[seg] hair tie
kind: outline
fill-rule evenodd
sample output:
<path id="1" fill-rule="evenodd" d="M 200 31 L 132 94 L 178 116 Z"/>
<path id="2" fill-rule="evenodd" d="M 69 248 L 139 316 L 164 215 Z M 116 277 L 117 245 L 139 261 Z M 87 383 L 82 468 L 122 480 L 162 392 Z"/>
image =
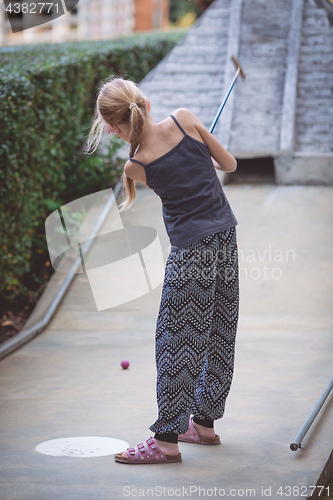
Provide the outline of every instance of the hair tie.
<path id="1" fill-rule="evenodd" d="M 129 109 L 132 110 L 133 106 L 134 107 L 138 105 L 134 102 L 133 102 L 129 105 Z"/>

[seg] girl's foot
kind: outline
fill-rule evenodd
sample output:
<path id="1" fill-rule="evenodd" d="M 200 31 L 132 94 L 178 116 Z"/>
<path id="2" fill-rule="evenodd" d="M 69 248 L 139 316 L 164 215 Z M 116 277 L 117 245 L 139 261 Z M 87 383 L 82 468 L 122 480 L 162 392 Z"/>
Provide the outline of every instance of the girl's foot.
<path id="1" fill-rule="evenodd" d="M 214 428 L 208 428 L 194 422 L 194 420 L 192 420 L 192 423 L 195 428 L 197 431 L 200 437 L 210 438 L 214 438 L 215 437 L 215 433 Z"/>
<path id="2" fill-rule="evenodd" d="M 215 432 L 213 428 L 208 428 L 194 422 L 192 417 L 190 417 L 188 430 L 184 433 L 178 436 L 178 442 L 185 442 L 197 444 L 210 445 L 215 445 L 221 443 L 220 438 Z"/>
<path id="3" fill-rule="evenodd" d="M 155 441 L 157 445 L 165 455 L 178 455 L 179 451 L 178 444 L 174 443 L 165 442 L 165 441 L 158 440 L 154 438 Z M 121 454 L 124 458 L 128 456 L 128 450 L 124 450 Z"/>

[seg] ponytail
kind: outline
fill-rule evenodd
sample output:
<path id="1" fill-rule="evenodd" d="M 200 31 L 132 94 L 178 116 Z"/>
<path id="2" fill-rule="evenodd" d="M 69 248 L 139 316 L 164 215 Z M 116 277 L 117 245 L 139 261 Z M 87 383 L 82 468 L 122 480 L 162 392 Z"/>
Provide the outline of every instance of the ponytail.
<path id="1" fill-rule="evenodd" d="M 98 86 L 98 94 L 94 116 L 94 120 L 87 141 L 87 146 L 84 152 L 88 154 L 91 149 L 93 153 L 97 148 L 107 123 L 114 124 L 122 123 L 130 124 L 130 157 L 134 156 L 140 144 L 146 125 L 148 112 L 145 97 L 134 82 L 117 77 L 113 78 L 104 79 Z M 135 181 L 131 179 L 123 172 L 121 176 L 122 185 L 122 189 L 126 194 L 126 199 L 120 206 L 120 212 L 129 208 L 134 203 L 136 196 Z"/>
<path id="2" fill-rule="evenodd" d="M 129 155 L 131 157 L 133 157 L 136 151 L 140 144 L 141 139 L 144 131 L 145 121 L 145 115 L 137 104 L 133 105 L 131 111 L 131 132 L 130 141 L 131 147 Z"/>
<path id="3" fill-rule="evenodd" d="M 126 195 L 125 201 L 120 205 L 119 213 L 131 207 L 135 200 L 136 196 L 136 191 L 135 184 L 134 180 L 128 177 L 125 172 L 123 172 L 120 179 L 121 179 L 122 183 L 122 190 L 123 194 L 125 191 Z"/>
<path id="4" fill-rule="evenodd" d="M 129 156 L 132 158 L 135 154 L 140 144 L 143 133 L 144 133 L 146 117 L 145 114 L 139 106 L 134 100 L 129 106 L 129 109 L 131 113 L 130 124 L 131 122 L 130 143 L 130 149 Z M 123 185 L 123 191 L 125 190 L 126 194 L 126 198 L 124 202 L 120 205 L 120 212 L 129 208 L 134 202 L 136 197 L 136 193 L 135 182 L 131 179 L 123 172 L 121 178 Z M 146 105 L 145 107 L 145 113 L 146 111 Z"/>

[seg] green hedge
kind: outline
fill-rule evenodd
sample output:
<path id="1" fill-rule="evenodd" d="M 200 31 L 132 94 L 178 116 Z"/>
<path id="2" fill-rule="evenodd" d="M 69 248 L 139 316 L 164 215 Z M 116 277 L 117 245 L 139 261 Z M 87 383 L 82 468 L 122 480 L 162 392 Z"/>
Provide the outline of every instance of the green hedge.
<path id="1" fill-rule="evenodd" d="M 122 165 L 116 155 L 117 146 L 104 155 L 98 150 L 92 155 L 84 155 L 82 151 L 90 126 L 96 95 L 96 83 L 113 73 L 138 82 L 159 62 L 184 35 L 184 31 L 173 31 L 168 33 L 160 33 L 131 36 L 107 41 L 83 42 L 5 47 L 0 50 L 0 213 L 1 234 L 0 301 L 4 307 L 24 294 L 34 298 L 40 294 L 51 272 L 47 257 L 44 221 L 51 212 L 63 204 L 80 197 L 114 185 L 122 171 Z"/>

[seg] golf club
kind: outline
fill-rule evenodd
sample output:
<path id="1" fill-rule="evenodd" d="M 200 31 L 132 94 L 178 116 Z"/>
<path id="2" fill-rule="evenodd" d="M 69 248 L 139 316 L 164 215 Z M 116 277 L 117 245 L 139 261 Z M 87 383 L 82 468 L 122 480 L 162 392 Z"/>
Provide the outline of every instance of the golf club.
<path id="1" fill-rule="evenodd" d="M 226 96 L 219 109 L 209 130 L 212 133 L 215 127 L 221 113 L 233 88 L 237 79 L 240 73 L 243 80 L 246 78 L 244 71 L 243 71 L 239 62 L 233 55 L 231 58 L 233 61 L 237 69 L 235 76 Z"/>

